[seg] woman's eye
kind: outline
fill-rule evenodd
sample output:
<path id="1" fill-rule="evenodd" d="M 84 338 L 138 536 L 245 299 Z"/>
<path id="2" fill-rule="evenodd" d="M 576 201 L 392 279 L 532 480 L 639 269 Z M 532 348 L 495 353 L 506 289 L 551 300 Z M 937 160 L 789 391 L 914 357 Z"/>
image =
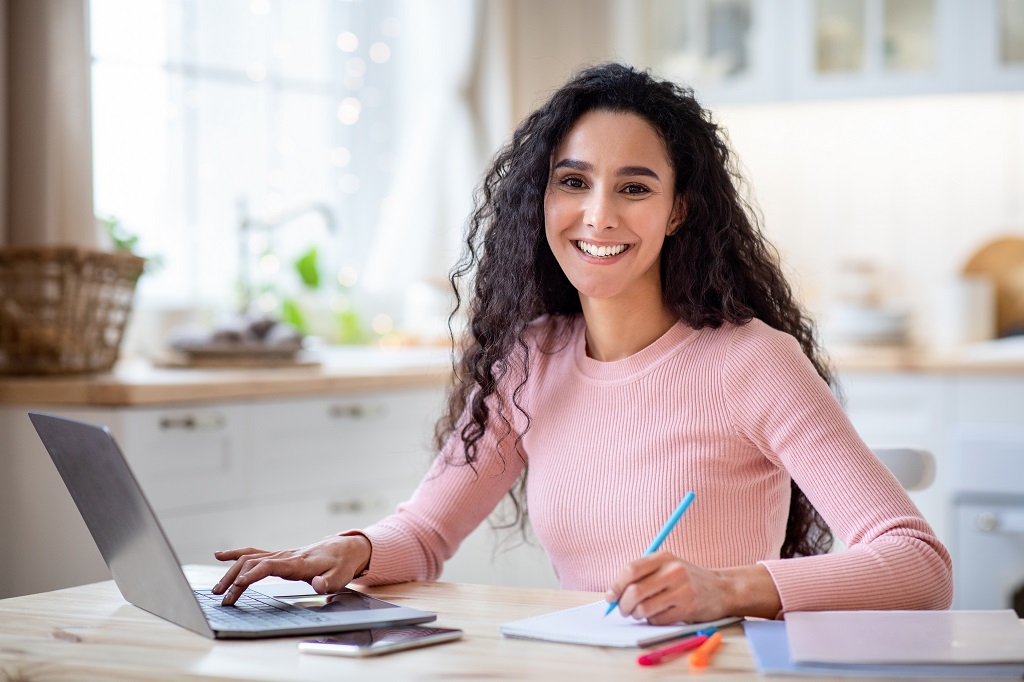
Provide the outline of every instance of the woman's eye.
<path id="1" fill-rule="evenodd" d="M 585 185 L 582 179 L 577 177 L 569 176 L 564 178 L 559 182 L 564 186 L 572 188 L 583 188 Z"/>
<path id="2" fill-rule="evenodd" d="M 624 187 L 624 192 L 628 194 L 634 194 L 636 195 L 648 193 L 650 190 L 646 187 L 642 185 L 638 184 L 631 184 Z"/>

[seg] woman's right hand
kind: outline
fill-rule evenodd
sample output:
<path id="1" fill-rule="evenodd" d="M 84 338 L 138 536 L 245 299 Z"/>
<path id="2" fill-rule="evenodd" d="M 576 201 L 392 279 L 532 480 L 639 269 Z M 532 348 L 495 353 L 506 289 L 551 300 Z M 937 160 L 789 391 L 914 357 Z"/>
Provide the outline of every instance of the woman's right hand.
<path id="1" fill-rule="evenodd" d="M 214 552 L 214 557 L 221 561 L 235 562 L 212 590 L 214 594 L 224 594 L 222 605 L 229 606 L 234 604 L 242 593 L 252 584 L 268 576 L 307 581 L 317 593 L 324 594 L 340 591 L 356 576 L 363 572 L 369 564 L 372 548 L 369 539 L 359 533 L 350 535 L 329 536 L 318 542 L 301 548 L 271 552 L 250 548 Z"/>

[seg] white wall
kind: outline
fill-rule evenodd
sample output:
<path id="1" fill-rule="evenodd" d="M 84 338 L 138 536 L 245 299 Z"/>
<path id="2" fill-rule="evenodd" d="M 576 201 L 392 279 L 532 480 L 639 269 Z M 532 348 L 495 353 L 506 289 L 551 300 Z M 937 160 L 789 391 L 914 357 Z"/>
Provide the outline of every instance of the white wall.
<path id="1" fill-rule="evenodd" d="M 873 261 L 886 273 L 893 304 L 906 303 L 913 313 L 912 329 L 915 340 L 927 344 L 931 320 L 940 316 L 938 290 L 958 274 L 974 250 L 997 235 L 1024 235 L 1024 93 L 805 102 L 721 107 L 715 112 L 727 130 L 763 213 L 765 231 L 776 245 L 804 300 L 814 308 L 824 309 L 836 292 L 838 267 L 845 258 Z"/>

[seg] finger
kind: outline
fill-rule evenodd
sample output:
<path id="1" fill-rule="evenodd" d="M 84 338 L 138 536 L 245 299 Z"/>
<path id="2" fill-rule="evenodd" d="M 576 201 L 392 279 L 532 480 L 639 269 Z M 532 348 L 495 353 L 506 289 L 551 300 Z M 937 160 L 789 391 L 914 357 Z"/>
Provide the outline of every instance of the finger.
<path id="1" fill-rule="evenodd" d="M 233 561 L 245 555 L 264 554 L 268 553 L 268 551 L 249 547 L 251 548 L 236 549 L 217 551 L 214 552 L 214 557 L 221 561 Z"/>
<path id="2" fill-rule="evenodd" d="M 654 623 L 665 623 L 683 619 L 694 609 L 694 587 L 691 576 L 685 565 L 677 561 L 671 561 L 661 566 L 659 570 L 643 581 L 635 585 L 638 603 L 633 612 L 633 616 Z"/>
<path id="3" fill-rule="evenodd" d="M 637 605 L 632 614 L 634 618 L 645 620 L 653 624 L 666 624 L 680 619 L 673 619 L 671 614 L 681 605 L 676 603 L 677 593 L 667 587 L 655 593 L 646 595 Z"/>
<path id="4" fill-rule="evenodd" d="M 269 576 L 275 576 L 289 579 L 294 573 L 290 560 L 265 557 L 246 562 L 242 570 L 234 582 L 234 586 L 247 587 Z"/>
<path id="5" fill-rule="evenodd" d="M 221 579 L 211 590 L 215 594 L 221 594 L 236 578 L 241 571 L 246 561 L 250 560 L 255 557 L 265 556 L 270 553 L 254 550 L 251 552 L 237 557 L 234 564 L 229 568 Z M 244 551 L 242 550 L 231 550 L 232 555 L 237 551 Z"/>
<path id="6" fill-rule="evenodd" d="M 313 578 L 311 584 L 316 591 L 320 594 L 327 594 L 341 591 L 353 579 L 354 575 L 353 569 L 346 562 L 336 564 L 321 574 Z"/>
<path id="7" fill-rule="evenodd" d="M 629 588 L 657 571 L 667 559 L 666 555 L 656 553 L 631 562 L 624 567 L 616 577 L 611 586 L 606 593 L 606 600 L 610 602 L 619 601 L 619 607 L 623 615 L 629 615 L 635 603 L 631 601 L 628 595 Z M 628 602 L 630 607 L 627 611 L 625 607 L 624 600 Z"/>
<path id="8" fill-rule="evenodd" d="M 262 563 L 270 560 L 266 557 L 273 556 L 268 554 L 260 556 L 246 556 L 238 560 L 229 572 L 222 580 L 218 587 L 226 588 L 222 604 L 227 606 L 233 604 L 249 585 L 265 576 L 258 576 L 257 567 Z M 233 580 L 229 581 L 228 577 L 233 573 Z"/>

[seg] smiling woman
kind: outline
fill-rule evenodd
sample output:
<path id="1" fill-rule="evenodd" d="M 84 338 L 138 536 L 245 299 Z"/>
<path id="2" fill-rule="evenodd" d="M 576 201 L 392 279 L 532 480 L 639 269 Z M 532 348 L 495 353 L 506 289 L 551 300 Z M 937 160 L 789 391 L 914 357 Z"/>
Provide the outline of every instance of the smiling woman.
<path id="1" fill-rule="evenodd" d="M 220 552 L 216 557 L 233 563 L 215 589 L 231 605 L 250 584 L 269 575 L 309 580 L 317 591 L 332 591 L 355 578 L 366 584 L 435 579 L 461 542 L 510 493 L 524 522 L 528 496 L 531 524 L 564 588 L 601 591 L 626 614 L 659 624 L 737 616 L 774 617 L 791 610 L 948 608 L 952 594 L 949 555 L 898 482 L 858 436 L 829 387 L 830 373 L 817 350 L 813 326 L 795 302 L 775 256 L 735 189 L 731 156 L 720 129 L 687 89 L 623 65 L 609 63 L 581 71 L 521 123 L 487 172 L 470 225 L 464 257 L 452 280 L 473 274 L 473 287 L 466 305 L 469 321 L 447 410 L 437 426 L 438 458 L 410 501 L 381 522 L 296 549 L 273 552 L 247 548 Z M 692 510 L 656 552 L 636 558 L 689 489 L 697 494 Z M 848 549 L 832 555 L 826 518 Z"/>
<path id="2" fill-rule="evenodd" d="M 579 293 L 582 309 L 587 317 L 615 317 L 630 333 L 628 337 L 616 333 L 612 339 L 596 339 L 597 324 L 587 332 L 588 350 L 596 360 L 614 360 L 626 357 L 649 345 L 673 325 L 677 319 L 662 307 L 660 256 L 665 237 L 674 233 L 683 219 L 682 200 L 674 193 L 675 175 L 664 144 L 656 130 L 639 115 L 596 110 L 581 117 L 556 150 L 544 204 L 546 241 L 566 276 Z"/>

